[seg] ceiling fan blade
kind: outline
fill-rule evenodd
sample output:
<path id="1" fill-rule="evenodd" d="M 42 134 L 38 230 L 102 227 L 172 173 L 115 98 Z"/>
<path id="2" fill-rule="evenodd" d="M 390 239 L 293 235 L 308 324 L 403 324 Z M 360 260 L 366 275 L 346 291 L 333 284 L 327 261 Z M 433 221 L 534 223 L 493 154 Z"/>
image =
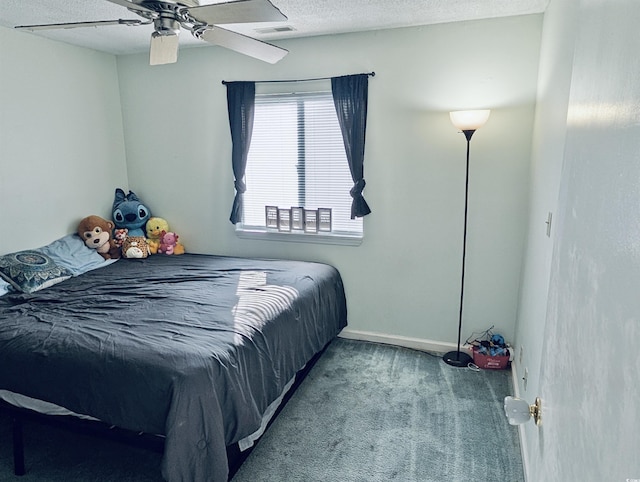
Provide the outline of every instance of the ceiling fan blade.
<path id="1" fill-rule="evenodd" d="M 228 2 L 189 8 L 188 11 L 190 15 L 198 21 L 205 22 L 209 25 L 240 23 L 269 22 L 286 21 L 287 17 L 276 7 L 268 0 L 237 0 Z"/>
<path id="2" fill-rule="evenodd" d="M 155 15 L 155 11 L 143 6 L 133 2 L 126 0 L 106 0 L 110 2 L 117 4 L 129 9 L 134 10 L 150 13 L 154 13 Z"/>
<path id="3" fill-rule="evenodd" d="M 287 50 L 247 36 L 218 27 L 205 30 L 199 37 L 206 41 L 255 58 L 269 63 L 274 64 L 283 58 L 288 52 Z"/>
<path id="4" fill-rule="evenodd" d="M 177 62 L 179 43 L 179 38 L 178 34 L 165 35 L 161 35 L 156 32 L 154 32 L 151 37 L 150 54 L 150 65 L 162 65 Z"/>
<path id="5" fill-rule="evenodd" d="M 40 30 L 63 29 L 67 29 L 87 27 L 94 27 L 112 25 L 124 25 L 135 26 L 143 24 L 142 20 L 132 19 L 118 19 L 120 20 L 97 21 L 64 23 L 54 24 L 28 25 L 16 26 L 15 29 L 35 31 Z"/>

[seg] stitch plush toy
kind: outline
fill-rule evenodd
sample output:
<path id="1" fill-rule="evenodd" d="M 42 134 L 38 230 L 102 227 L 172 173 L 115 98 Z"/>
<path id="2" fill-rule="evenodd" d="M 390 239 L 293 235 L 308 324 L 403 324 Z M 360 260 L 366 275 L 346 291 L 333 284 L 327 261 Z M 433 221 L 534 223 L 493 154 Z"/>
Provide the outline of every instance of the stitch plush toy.
<path id="1" fill-rule="evenodd" d="M 131 190 L 126 196 L 122 189 L 116 188 L 115 195 L 112 211 L 112 216 L 116 227 L 121 229 L 124 228 L 128 229 L 128 236 L 137 236 L 144 237 L 145 235 L 143 228 L 151 216 L 151 212 L 138 198 Z"/>

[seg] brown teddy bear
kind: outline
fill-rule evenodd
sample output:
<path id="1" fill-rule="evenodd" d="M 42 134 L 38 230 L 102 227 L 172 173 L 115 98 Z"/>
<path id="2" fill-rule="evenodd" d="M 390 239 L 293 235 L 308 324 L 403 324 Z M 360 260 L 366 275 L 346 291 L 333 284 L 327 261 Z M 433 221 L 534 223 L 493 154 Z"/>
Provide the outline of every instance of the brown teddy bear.
<path id="1" fill-rule="evenodd" d="M 114 223 L 106 220 L 96 215 L 90 215 L 81 220 L 78 226 L 77 233 L 84 242 L 87 247 L 94 249 L 105 259 L 117 259 L 121 257 L 121 250 L 115 243 L 111 236 L 112 231 L 114 227 Z"/>

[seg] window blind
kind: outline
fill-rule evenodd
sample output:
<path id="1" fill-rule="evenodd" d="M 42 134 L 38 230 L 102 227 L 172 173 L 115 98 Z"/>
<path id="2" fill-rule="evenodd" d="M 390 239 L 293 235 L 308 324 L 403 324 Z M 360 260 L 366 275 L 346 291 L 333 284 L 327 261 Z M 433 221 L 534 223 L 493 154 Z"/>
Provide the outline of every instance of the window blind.
<path id="1" fill-rule="evenodd" d="M 309 209 L 332 208 L 332 231 L 336 234 L 362 234 L 363 224 L 361 218 L 350 220 L 351 200 L 349 191 L 353 185 L 332 97 L 330 92 L 256 95 L 253 131 L 245 175 L 246 191 L 244 195 L 243 225 L 249 227 L 265 227 L 265 206 L 277 206 L 281 208 L 302 207 Z"/>

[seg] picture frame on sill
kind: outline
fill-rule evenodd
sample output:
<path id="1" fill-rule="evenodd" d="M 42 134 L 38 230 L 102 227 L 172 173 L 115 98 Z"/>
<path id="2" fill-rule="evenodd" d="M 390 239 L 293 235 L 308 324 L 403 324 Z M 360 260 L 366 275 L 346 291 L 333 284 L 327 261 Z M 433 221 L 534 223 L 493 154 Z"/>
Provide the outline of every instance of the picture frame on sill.
<path id="1" fill-rule="evenodd" d="M 304 230 L 304 208 L 300 207 L 291 207 L 291 230 Z"/>
<path id="2" fill-rule="evenodd" d="M 278 230 L 282 232 L 291 232 L 291 209 L 278 208 L 277 214 L 278 224 Z"/>
<path id="3" fill-rule="evenodd" d="M 277 229 L 279 225 L 278 218 L 278 206 L 265 206 L 265 224 L 266 228 L 272 228 Z"/>
<path id="4" fill-rule="evenodd" d="M 318 229 L 317 221 L 318 217 L 318 212 L 315 210 L 304 209 L 304 231 L 307 233 L 317 233 Z"/>
<path id="5" fill-rule="evenodd" d="M 332 232 L 332 208 L 318 208 L 318 231 L 325 232 Z"/>

